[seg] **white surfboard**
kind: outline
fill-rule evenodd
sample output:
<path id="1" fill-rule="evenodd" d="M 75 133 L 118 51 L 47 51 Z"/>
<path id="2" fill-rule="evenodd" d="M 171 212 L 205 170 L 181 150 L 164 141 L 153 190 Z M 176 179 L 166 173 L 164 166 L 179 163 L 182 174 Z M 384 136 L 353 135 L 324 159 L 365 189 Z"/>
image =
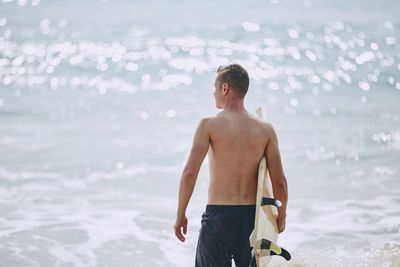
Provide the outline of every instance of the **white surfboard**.
<path id="1" fill-rule="evenodd" d="M 253 256 L 251 266 L 264 267 L 268 265 L 273 255 L 279 255 L 283 257 L 287 260 L 290 260 L 291 256 L 285 249 L 281 248 L 277 245 L 278 233 L 277 221 L 276 220 L 278 213 L 277 208 L 281 206 L 281 201 L 274 199 L 272 185 L 269 175 L 266 158 L 264 155 L 259 164 L 258 175 L 258 182 L 256 202 L 255 227 L 250 237 L 250 243 L 252 247 L 252 254 Z M 257 108 L 257 113 L 260 118 L 264 120 L 266 116 L 264 115 L 265 111 L 261 107 Z"/>

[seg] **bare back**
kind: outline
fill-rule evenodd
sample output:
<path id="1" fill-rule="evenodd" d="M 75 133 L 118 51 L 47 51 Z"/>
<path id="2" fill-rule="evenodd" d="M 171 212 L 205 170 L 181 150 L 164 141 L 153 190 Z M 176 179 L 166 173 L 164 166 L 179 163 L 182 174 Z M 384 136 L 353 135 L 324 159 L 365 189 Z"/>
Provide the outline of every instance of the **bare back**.
<path id="1" fill-rule="evenodd" d="M 209 119 L 210 147 L 208 153 L 211 180 L 210 182 L 208 198 L 208 204 L 254 204 L 256 199 L 258 165 L 265 152 L 266 146 L 268 142 L 268 132 L 266 124 L 246 111 L 238 112 L 226 111 L 224 110 L 215 117 Z"/>

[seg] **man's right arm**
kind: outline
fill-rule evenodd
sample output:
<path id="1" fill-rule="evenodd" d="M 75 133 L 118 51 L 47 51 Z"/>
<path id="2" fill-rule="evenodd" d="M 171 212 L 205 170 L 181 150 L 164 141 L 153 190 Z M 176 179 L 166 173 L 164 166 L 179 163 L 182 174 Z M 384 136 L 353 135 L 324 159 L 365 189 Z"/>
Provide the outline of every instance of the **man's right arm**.
<path id="1" fill-rule="evenodd" d="M 267 123 L 268 130 L 269 140 L 266 147 L 265 153 L 267 161 L 267 164 L 270 176 L 273 189 L 274 197 L 282 202 L 282 206 L 278 210 L 278 215 L 277 220 L 278 228 L 279 232 L 283 232 L 285 228 L 286 211 L 288 198 L 288 190 L 286 178 L 283 170 L 281 158 L 279 150 L 278 141 L 275 131 L 271 125 Z"/>
<path id="2" fill-rule="evenodd" d="M 180 185 L 179 189 L 179 193 L 177 215 L 176 221 L 174 227 L 177 238 L 183 242 L 185 241 L 185 235 L 187 231 L 187 226 L 188 222 L 186 216 L 186 209 L 194 189 L 198 174 L 202 163 L 208 151 L 210 143 L 210 137 L 208 127 L 209 118 L 203 118 L 200 122 L 197 128 L 188 160 L 182 173 Z"/>

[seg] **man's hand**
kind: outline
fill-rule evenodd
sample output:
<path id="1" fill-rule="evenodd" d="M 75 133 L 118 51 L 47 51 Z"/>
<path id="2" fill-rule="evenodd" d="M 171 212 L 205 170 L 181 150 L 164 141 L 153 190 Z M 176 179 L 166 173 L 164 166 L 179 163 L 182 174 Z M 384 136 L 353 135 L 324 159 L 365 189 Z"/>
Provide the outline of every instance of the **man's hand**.
<path id="1" fill-rule="evenodd" d="M 278 214 L 277 221 L 277 225 L 279 233 L 282 233 L 285 229 L 285 225 L 286 215 L 282 216 L 279 216 Z"/>
<path id="2" fill-rule="evenodd" d="M 185 215 L 183 216 L 178 216 L 175 223 L 174 228 L 175 234 L 178 239 L 182 242 L 186 241 L 185 240 L 185 236 L 187 232 L 187 229 L 188 221 Z"/>

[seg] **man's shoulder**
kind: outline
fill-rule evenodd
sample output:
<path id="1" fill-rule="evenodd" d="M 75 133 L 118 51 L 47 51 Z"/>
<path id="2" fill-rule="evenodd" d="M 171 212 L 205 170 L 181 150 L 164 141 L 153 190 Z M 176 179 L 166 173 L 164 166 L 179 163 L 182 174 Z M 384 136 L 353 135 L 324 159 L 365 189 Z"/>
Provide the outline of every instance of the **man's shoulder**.
<path id="1" fill-rule="evenodd" d="M 213 116 L 206 116 L 201 118 L 199 123 L 202 124 L 206 124 L 213 120 L 215 117 Z"/>
<path id="2" fill-rule="evenodd" d="M 199 127 L 205 130 L 210 133 L 214 132 L 217 127 L 221 124 L 221 120 L 220 116 L 217 115 L 219 114 L 210 114 L 212 115 L 205 116 L 201 118 L 199 123 Z"/>
<path id="3" fill-rule="evenodd" d="M 210 114 L 201 118 L 200 121 L 202 123 L 212 123 L 218 120 L 220 116 L 219 117 L 219 113 L 215 114 Z"/>
<path id="4" fill-rule="evenodd" d="M 263 125 L 266 129 L 268 132 L 274 131 L 274 127 L 273 126 L 270 122 L 262 121 Z"/>
<path id="5" fill-rule="evenodd" d="M 273 127 L 271 123 L 262 119 L 257 116 L 253 114 L 249 113 L 249 117 L 251 118 L 259 125 L 264 129 L 269 132 L 272 131 L 273 131 Z"/>
<path id="6" fill-rule="evenodd" d="M 211 116 L 206 116 L 201 118 L 198 124 L 200 128 L 209 128 L 212 123 L 215 118 L 215 116 L 209 115 Z"/>
<path id="7" fill-rule="evenodd" d="M 222 124 L 223 124 L 226 119 L 221 112 L 219 113 L 213 114 L 205 116 L 201 118 L 199 124 L 201 127 L 205 127 L 209 129 L 211 129 Z M 270 134 L 274 132 L 274 128 L 270 122 L 262 120 L 257 116 L 249 113 L 249 119 L 253 121 L 255 123 L 261 128 L 268 134 Z"/>

